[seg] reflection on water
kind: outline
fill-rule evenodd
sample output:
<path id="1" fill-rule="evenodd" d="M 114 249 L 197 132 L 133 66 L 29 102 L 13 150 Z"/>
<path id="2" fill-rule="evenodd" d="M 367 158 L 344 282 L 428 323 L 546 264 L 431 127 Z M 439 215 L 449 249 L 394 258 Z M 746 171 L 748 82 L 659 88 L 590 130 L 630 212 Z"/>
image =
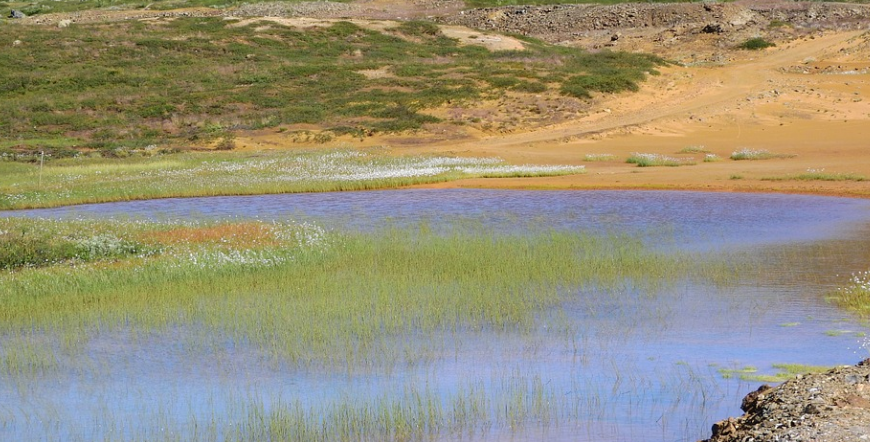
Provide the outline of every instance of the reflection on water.
<path id="1" fill-rule="evenodd" d="M 457 400 L 482 401 L 486 417 L 470 425 L 445 428 L 421 439 L 456 440 L 674 441 L 702 439 L 714 421 L 739 413 L 740 398 L 757 383 L 723 378 L 718 369 L 754 366 L 767 373 L 773 363 L 852 364 L 868 355 L 859 346 L 865 328 L 821 300 L 823 293 L 846 279 L 836 276 L 867 269 L 870 203 L 858 200 L 798 196 L 644 192 L 511 192 L 476 190 L 427 191 L 422 190 L 145 201 L 22 212 L 14 216 L 116 216 L 179 219 L 193 217 L 313 220 L 336 229 L 372 229 L 387 223 L 402 225 L 428 222 L 432 228 L 449 230 L 470 222 L 498 231 L 548 228 L 645 234 L 655 245 L 711 252 L 727 249 L 752 261 L 755 270 L 733 285 L 716 288 L 685 282 L 651 294 L 628 291 L 618 294 L 586 289 L 564 307 L 565 321 L 541 321 L 562 327 L 556 331 L 542 327 L 530 333 L 490 331 L 403 337 L 382 345 L 394 349 L 389 360 L 353 372 L 288 367 L 242 345 L 203 347 L 195 329 L 144 336 L 103 334 L 88 342 L 85 358 L 57 354 L 64 373 L 35 379 L 0 379 L 0 438 L 4 440 L 222 440 L 234 436 L 239 429 L 283 407 L 307 410 L 310 420 L 341 411 L 365 409 L 412 395 L 417 402 L 436 401 L 444 414 L 455 412 Z M 512 413 L 525 413 L 523 419 L 511 420 Z"/>

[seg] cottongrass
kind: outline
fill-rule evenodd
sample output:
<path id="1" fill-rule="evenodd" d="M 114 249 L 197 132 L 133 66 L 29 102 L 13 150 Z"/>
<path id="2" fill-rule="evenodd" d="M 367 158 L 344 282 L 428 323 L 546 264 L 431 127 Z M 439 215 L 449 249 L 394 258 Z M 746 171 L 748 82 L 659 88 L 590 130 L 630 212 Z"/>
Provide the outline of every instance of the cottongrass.
<path id="1" fill-rule="evenodd" d="M 764 149 L 759 149 L 743 148 L 732 152 L 730 158 L 733 160 L 761 160 L 774 159 L 791 158 L 797 155 L 785 154 L 776 154 Z"/>
<path id="2" fill-rule="evenodd" d="M 845 286 L 837 288 L 836 290 L 829 294 L 828 299 L 839 306 L 847 308 L 864 317 L 870 316 L 870 271 L 853 273 Z"/>
<path id="3" fill-rule="evenodd" d="M 854 181 L 858 182 L 867 180 L 865 176 L 859 174 L 849 173 L 832 173 L 824 172 L 824 169 L 808 169 L 806 173 L 790 175 L 766 177 L 760 179 L 764 181 Z"/>
<path id="4" fill-rule="evenodd" d="M 715 154 L 711 153 L 707 153 L 704 157 L 703 162 L 716 162 L 722 160 L 720 159 L 722 158 Z"/>
<path id="5" fill-rule="evenodd" d="M 550 176 L 584 173 L 584 166 L 558 165 L 511 165 L 499 158 L 476 158 L 433 156 L 390 156 L 378 150 L 364 151 L 341 149 L 324 151 L 264 153 L 255 155 L 236 153 L 194 153 L 111 161 L 86 159 L 58 161 L 45 169 L 41 179 L 33 167 L 17 165 L 0 175 L 0 209 L 30 208 L 82 203 L 171 197 L 354 190 L 389 188 L 467 178 Z"/>
<path id="6" fill-rule="evenodd" d="M 634 153 L 625 161 L 630 164 L 637 164 L 638 167 L 645 167 L 666 166 L 673 167 L 685 165 L 694 165 L 695 163 L 692 159 L 688 159 L 671 157 L 659 154 L 643 153 Z"/>

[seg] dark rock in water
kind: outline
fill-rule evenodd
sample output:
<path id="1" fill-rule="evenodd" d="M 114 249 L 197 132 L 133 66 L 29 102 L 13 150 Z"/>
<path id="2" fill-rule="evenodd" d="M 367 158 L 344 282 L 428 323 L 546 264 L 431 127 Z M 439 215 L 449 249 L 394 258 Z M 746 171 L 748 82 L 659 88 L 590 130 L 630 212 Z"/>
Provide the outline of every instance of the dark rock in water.
<path id="1" fill-rule="evenodd" d="M 26 17 L 26 16 L 23 12 L 16 10 L 11 10 L 11 12 L 8 18 L 17 19 L 27 18 Z"/>

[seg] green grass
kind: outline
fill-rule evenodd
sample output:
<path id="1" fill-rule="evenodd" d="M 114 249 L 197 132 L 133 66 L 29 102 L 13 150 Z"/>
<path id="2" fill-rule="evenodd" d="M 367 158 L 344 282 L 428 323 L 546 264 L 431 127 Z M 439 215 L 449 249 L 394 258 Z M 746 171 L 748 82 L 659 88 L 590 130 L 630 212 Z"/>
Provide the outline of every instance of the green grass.
<path id="1" fill-rule="evenodd" d="M 162 154 L 146 149 L 127 153 L 129 157 L 112 159 L 83 157 L 50 161 L 42 168 L 39 163 L 0 162 L 0 209 L 12 209 L 127 200 L 170 197 L 362 190 L 446 181 L 468 177 L 506 177 L 545 176 L 583 173 L 583 166 L 555 166 L 509 165 L 498 159 L 488 158 L 460 158 L 425 156 L 389 156 L 377 148 L 364 151 L 327 149 L 314 151 L 259 152 L 197 152 Z"/>
<path id="2" fill-rule="evenodd" d="M 779 372 L 772 374 L 759 374 L 757 368 L 752 366 L 748 366 L 741 368 L 730 369 L 726 368 L 720 368 L 719 371 L 723 378 L 729 379 L 737 375 L 742 381 L 779 383 L 790 379 L 796 375 L 808 373 L 820 373 L 828 371 L 831 367 L 825 366 L 815 366 L 799 364 L 790 364 L 778 363 L 771 366 Z"/>
<path id="3" fill-rule="evenodd" d="M 634 153 L 625 161 L 630 164 L 635 164 L 639 167 L 654 167 L 663 166 L 674 167 L 686 165 L 694 165 L 695 163 L 692 159 L 668 157 L 668 156 L 658 154 L 638 153 Z"/>
<path id="4" fill-rule="evenodd" d="M 118 242 L 141 244 L 149 253 L 99 255 L 90 260 L 53 260 L 43 267 L 0 273 L 0 335 L 19 344 L 3 347 L 6 367 L 18 373 L 38 372 L 44 364 L 25 362 L 49 360 L 54 348 L 31 345 L 47 336 L 65 344 L 66 352 L 74 355 L 93 334 L 127 330 L 135 334 L 183 332 L 198 349 L 219 348 L 227 342 L 249 345 L 278 362 L 304 367 L 323 366 L 347 371 L 372 364 L 392 364 L 419 351 L 410 342 L 398 338 L 421 333 L 520 332 L 535 330 L 542 320 L 556 330 L 559 316 L 547 314 L 577 296 L 577 290 L 644 291 L 650 294 L 691 274 L 700 280 L 714 280 L 732 270 L 690 256 L 666 255 L 647 250 L 637 238 L 553 232 L 521 236 L 489 234 L 480 230 L 441 236 L 422 230 L 391 229 L 367 234 L 334 234 L 314 226 L 280 223 L 180 224 L 0 219 L 2 236 L 25 229 L 33 234 L 65 237 L 76 233 L 87 240 L 113 235 Z M 26 242 L 26 238 L 11 236 L 6 243 Z"/>
<path id="5" fill-rule="evenodd" d="M 780 383 L 788 380 L 799 374 L 816 373 L 825 373 L 833 367 L 827 366 L 816 366 L 800 364 L 790 364 L 778 363 L 771 366 L 779 371 L 773 375 L 765 374 L 750 374 L 752 373 L 741 374 L 740 379 L 746 381 L 761 382 Z"/>
<path id="6" fill-rule="evenodd" d="M 170 21 L 128 21 L 99 24 L 76 24 L 64 29 L 42 26 L 0 26 L 0 41 L 23 41 L 0 51 L 0 149 L 30 152 L 43 149 L 53 154 L 69 149 L 100 151 L 110 156 L 148 147 L 160 149 L 215 145 L 234 132 L 267 128 L 286 129 L 302 124 L 316 125 L 336 135 L 414 131 L 441 120 L 427 111 L 447 104 L 473 106 L 480 100 L 499 97 L 506 93 L 561 93 L 577 97 L 633 90 L 664 61 L 651 55 L 604 51 L 595 54 L 524 38 L 525 51 L 489 51 L 480 46 L 464 45 L 444 36 L 432 23 L 411 22 L 383 31 L 368 30 L 344 21 L 328 27 L 303 30 L 274 23 L 262 28 L 257 22 L 243 27 L 221 18 L 180 18 Z M 369 79 L 361 72 L 386 68 L 389 75 Z"/>
<path id="7" fill-rule="evenodd" d="M 757 372 L 757 368 L 753 366 L 746 366 L 741 368 L 721 368 L 718 370 L 724 379 L 730 379 L 737 375 L 743 380 L 743 376 L 749 375 Z"/>
<path id="8" fill-rule="evenodd" d="M 854 273 L 846 284 L 836 290 L 829 293 L 826 298 L 831 302 L 839 306 L 850 310 L 865 318 L 870 316 L 870 272 L 864 272 Z"/>
<path id="9" fill-rule="evenodd" d="M 738 45 L 738 48 L 748 50 L 760 50 L 776 46 L 774 43 L 768 41 L 763 38 L 759 37 L 755 37 L 747 40 Z"/>
<path id="10" fill-rule="evenodd" d="M 791 175 L 763 177 L 760 180 L 767 181 L 854 181 L 858 182 L 866 180 L 866 177 L 862 175 L 851 173 L 835 173 L 813 172 Z"/>

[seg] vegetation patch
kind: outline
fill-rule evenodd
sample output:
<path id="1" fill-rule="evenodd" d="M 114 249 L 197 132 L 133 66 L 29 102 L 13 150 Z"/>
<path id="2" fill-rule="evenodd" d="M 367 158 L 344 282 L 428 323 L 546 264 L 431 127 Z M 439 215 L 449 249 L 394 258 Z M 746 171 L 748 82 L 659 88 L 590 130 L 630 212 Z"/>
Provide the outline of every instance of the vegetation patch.
<path id="1" fill-rule="evenodd" d="M 556 308 L 577 294 L 568 287 L 594 287 L 601 290 L 640 290 L 654 292 L 657 287 L 685 278 L 686 268 L 695 266 L 700 279 L 728 270 L 684 256 L 648 251 L 639 239 L 566 232 L 553 232 L 531 235 L 495 235 L 475 230 L 440 236 L 422 229 L 389 229 L 375 233 L 335 234 L 313 225 L 288 222 L 187 223 L 2 220 L 3 232 L 23 230 L 61 238 L 78 231 L 82 242 L 99 242 L 110 234 L 125 247 L 102 249 L 94 258 L 113 258 L 111 266 L 50 259 L 44 267 L 0 274 L 0 335 L 26 340 L 47 334 L 57 337 L 80 336 L 82 345 L 92 333 L 125 330 L 148 333 L 182 329 L 196 336 L 194 341 L 208 348 L 228 342 L 244 342 L 275 358 L 290 364 L 335 366 L 343 371 L 360 364 L 393 364 L 414 348 L 413 343 L 394 348 L 391 337 L 456 330 L 532 330 L 547 309 Z M 30 237 L 4 233 L 4 247 L 24 248 Z M 49 249 L 37 258 L 55 256 Z M 51 346 L 38 351 L 51 355 Z"/>
<path id="2" fill-rule="evenodd" d="M 845 285 L 828 294 L 827 299 L 837 305 L 848 309 L 858 314 L 863 317 L 870 317 L 870 271 L 854 273 Z"/>
<path id="3" fill-rule="evenodd" d="M 256 20 L 239 27 L 238 22 L 216 18 L 179 18 L 169 21 L 124 21 L 107 24 L 78 24 L 64 28 L 25 26 L 0 26 L 0 41 L 22 41 L 0 53 L 0 145 L 8 159 L 25 158 L 40 150 L 61 149 L 106 153 L 143 149 L 152 145 L 160 149 L 211 146 L 231 150 L 237 131 L 268 128 L 285 129 L 298 124 L 316 124 L 337 134 L 414 131 L 441 120 L 426 112 L 449 103 L 455 106 L 498 97 L 505 93 L 561 93 L 583 98 L 595 92 L 631 91 L 663 61 L 651 55 L 610 52 L 591 53 L 524 38 L 524 51 L 492 51 L 445 37 L 434 23 L 410 22 L 378 32 L 345 21 L 305 30 L 273 23 L 262 27 Z M 362 73 L 378 71 L 389 75 L 366 76 Z"/>
<path id="4" fill-rule="evenodd" d="M 746 50 L 760 50 L 776 46 L 774 43 L 768 41 L 761 37 L 755 37 L 747 40 L 738 45 L 738 48 Z"/>
<path id="5" fill-rule="evenodd" d="M 798 375 L 810 373 L 823 373 L 828 371 L 833 367 L 827 366 L 818 366 L 799 364 L 790 364 L 778 363 L 771 366 L 779 372 L 772 374 L 747 374 L 739 376 L 741 380 L 756 382 L 762 382 L 779 383 L 784 382 Z"/>
<path id="6" fill-rule="evenodd" d="M 647 167 L 666 166 L 673 167 L 687 165 L 692 165 L 696 164 L 693 159 L 669 157 L 661 154 L 639 153 L 634 153 L 625 161 L 630 164 L 635 164 L 639 167 Z"/>
<path id="7" fill-rule="evenodd" d="M 702 153 L 707 153 L 711 152 L 704 146 L 702 145 L 698 145 L 694 146 L 688 146 L 678 151 L 677 153 L 683 154 Z"/>
<path id="8" fill-rule="evenodd" d="M 583 156 L 583 161 L 590 162 L 609 161 L 613 161 L 617 159 L 616 155 L 608 154 L 587 154 Z"/>
<path id="9" fill-rule="evenodd" d="M 740 380 L 754 382 L 765 382 L 778 383 L 786 381 L 799 374 L 814 373 L 822 373 L 828 371 L 832 367 L 826 366 L 817 366 L 798 364 L 789 364 L 779 363 L 777 364 L 772 364 L 772 368 L 776 369 L 778 373 L 770 374 L 759 374 L 756 367 L 751 366 L 735 369 L 722 368 L 719 371 L 723 378 L 728 379 L 737 376 Z"/>
<path id="10" fill-rule="evenodd" d="M 80 157 L 53 161 L 45 165 L 38 163 L 0 162 L 0 209 L 32 208 L 83 203 L 171 197 L 360 190 L 395 187 L 477 177 L 507 177 L 552 176 L 584 173 L 584 166 L 532 165 L 511 165 L 497 158 L 469 158 L 430 156 L 390 156 L 377 149 L 363 150 L 327 150 L 260 153 L 255 155 L 239 152 L 194 152 L 133 156 L 115 159 Z"/>
<path id="11" fill-rule="evenodd" d="M 776 154 L 764 149 L 759 149 L 743 148 L 733 152 L 729 157 L 733 160 L 759 160 L 794 158 L 796 155 L 791 154 Z"/>
<path id="12" fill-rule="evenodd" d="M 865 181 L 866 177 L 860 174 L 848 173 L 836 173 L 814 172 L 807 172 L 799 174 L 779 176 L 763 177 L 760 180 L 767 181 Z"/>

